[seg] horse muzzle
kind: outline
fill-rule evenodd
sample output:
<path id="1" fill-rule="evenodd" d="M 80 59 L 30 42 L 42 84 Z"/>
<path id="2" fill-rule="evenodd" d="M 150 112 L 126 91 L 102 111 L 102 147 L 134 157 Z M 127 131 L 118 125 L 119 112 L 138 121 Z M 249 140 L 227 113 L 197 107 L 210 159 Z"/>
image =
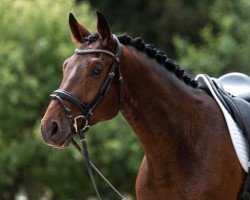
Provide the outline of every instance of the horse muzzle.
<path id="1" fill-rule="evenodd" d="M 67 125 L 64 129 L 63 125 L 57 120 L 55 119 L 43 119 L 41 122 L 41 131 L 42 137 L 45 143 L 50 146 L 61 149 L 65 149 L 70 143 L 72 137 L 70 129 Z"/>

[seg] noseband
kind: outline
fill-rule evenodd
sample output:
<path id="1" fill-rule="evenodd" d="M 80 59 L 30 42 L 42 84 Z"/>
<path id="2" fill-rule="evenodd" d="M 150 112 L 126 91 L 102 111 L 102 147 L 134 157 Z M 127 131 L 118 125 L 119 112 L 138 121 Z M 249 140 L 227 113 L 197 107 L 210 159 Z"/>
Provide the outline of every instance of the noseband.
<path id="1" fill-rule="evenodd" d="M 115 70 L 119 68 L 117 67 L 121 53 L 120 43 L 117 37 L 113 35 L 115 42 L 115 53 L 106 50 L 98 49 L 82 49 L 76 48 L 75 53 L 79 55 L 92 54 L 97 54 L 101 53 L 113 58 L 113 62 L 108 73 L 107 77 L 100 88 L 97 94 L 90 104 L 87 105 L 75 96 L 64 90 L 60 89 L 55 90 L 50 96 L 59 102 L 65 112 L 70 124 L 71 132 L 72 137 L 71 142 L 82 155 L 83 155 L 88 172 L 93 185 L 99 200 L 101 200 L 100 195 L 96 186 L 92 170 L 95 170 L 108 185 L 123 199 L 125 199 L 111 184 L 100 172 L 94 165 L 89 158 L 86 140 L 85 139 L 85 133 L 90 129 L 89 123 L 89 119 L 92 114 L 94 110 L 104 97 L 109 89 L 111 83 L 115 76 Z M 75 117 L 73 117 L 71 108 L 64 102 L 66 101 L 75 104 L 78 108 L 82 114 Z M 73 138 L 74 133 L 79 134 L 80 140 L 82 146 L 81 148 Z M 79 129 L 78 124 L 79 120 L 83 120 L 83 125 Z M 121 80 L 120 74 L 118 74 L 120 79 Z"/>

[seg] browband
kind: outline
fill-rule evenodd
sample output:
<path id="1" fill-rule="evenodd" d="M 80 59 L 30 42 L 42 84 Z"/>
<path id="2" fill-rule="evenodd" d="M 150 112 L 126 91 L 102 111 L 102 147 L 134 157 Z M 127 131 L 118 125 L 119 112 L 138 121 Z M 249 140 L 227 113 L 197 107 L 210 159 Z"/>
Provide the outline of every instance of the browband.
<path id="1" fill-rule="evenodd" d="M 77 48 L 75 49 L 75 53 L 80 55 L 89 54 L 99 53 L 103 53 L 114 59 L 115 59 L 116 62 L 119 62 L 120 52 L 121 52 L 120 49 L 121 48 L 120 45 L 116 45 L 115 53 L 110 52 L 110 51 L 99 49 L 83 49 Z M 119 41 L 117 37 L 113 34 L 114 39 L 116 40 L 116 44 L 119 44 Z"/>

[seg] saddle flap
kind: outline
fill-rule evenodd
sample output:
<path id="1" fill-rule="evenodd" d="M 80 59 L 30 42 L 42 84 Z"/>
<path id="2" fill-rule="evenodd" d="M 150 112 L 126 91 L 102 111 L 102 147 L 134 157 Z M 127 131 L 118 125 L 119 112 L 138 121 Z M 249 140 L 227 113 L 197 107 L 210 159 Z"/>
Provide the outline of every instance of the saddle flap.
<path id="1" fill-rule="evenodd" d="M 220 101 L 230 114 L 248 139 L 250 144 L 250 103 L 243 99 L 236 96 L 233 96 L 226 91 L 221 86 L 224 82 L 224 87 L 226 85 L 225 82 L 219 80 L 214 78 L 210 78 L 210 77 L 206 75 L 208 81 L 213 91 L 219 99 Z M 208 89 L 207 84 L 206 86 L 202 85 L 203 90 L 204 89 Z M 236 81 L 238 79 L 236 78 L 232 80 Z M 237 84 L 243 86 L 245 85 L 243 84 Z M 233 84 L 233 81 L 229 82 Z"/>
<path id="2" fill-rule="evenodd" d="M 237 97 L 230 96 L 230 95 L 219 89 L 218 90 L 219 92 L 222 97 L 230 110 L 229 113 L 231 114 L 233 118 L 239 126 L 247 138 L 250 143 L 250 104 L 246 101 Z"/>
<path id="3" fill-rule="evenodd" d="M 219 87 L 217 83 L 217 79 L 210 77 L 204 74 L 201 74 L 196 77 L 196 79 L 198 82 L 198 87 L 206 91 L 211 97 L 215 99 L 221 110 L 224 116 L 228 129 L 235 151 L 243 169 L 247 172 L 249 171 L 249 158 L 250 128 L 250 105 L 247 101 L 234 97 L 233 97 Z"/>

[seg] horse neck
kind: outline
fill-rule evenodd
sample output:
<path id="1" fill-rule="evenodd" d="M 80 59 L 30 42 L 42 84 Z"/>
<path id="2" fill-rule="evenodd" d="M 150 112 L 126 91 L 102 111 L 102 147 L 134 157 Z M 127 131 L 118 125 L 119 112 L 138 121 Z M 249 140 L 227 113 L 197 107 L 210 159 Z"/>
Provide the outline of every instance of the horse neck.
<path id="1" fill-rule="evenodd" d="M 122 105 L 121 112 L 132 128 L 141 142 L 143 149 L 148 161 L 155 163 L 163 159 L 166 160 L 166 156 L 170 162 L 176 163 L 176 159 L 183 157 L 182 152 L 192 148 L 189 144 L 189 140 L 190 116 L 194 114 L 192 106 L 195 100 L 195 89 L 185 84 L 184 81 L 180 80 L 172 73 L 167 71 L 164 67 L 159 65 L 154 59 L 148 58 L 146 54 L 142 53 L 131 47 L 123 46 L 122 49 L 122 55 L 119 67 L 123 78 L 121 93 L 122 93 Z"/>

